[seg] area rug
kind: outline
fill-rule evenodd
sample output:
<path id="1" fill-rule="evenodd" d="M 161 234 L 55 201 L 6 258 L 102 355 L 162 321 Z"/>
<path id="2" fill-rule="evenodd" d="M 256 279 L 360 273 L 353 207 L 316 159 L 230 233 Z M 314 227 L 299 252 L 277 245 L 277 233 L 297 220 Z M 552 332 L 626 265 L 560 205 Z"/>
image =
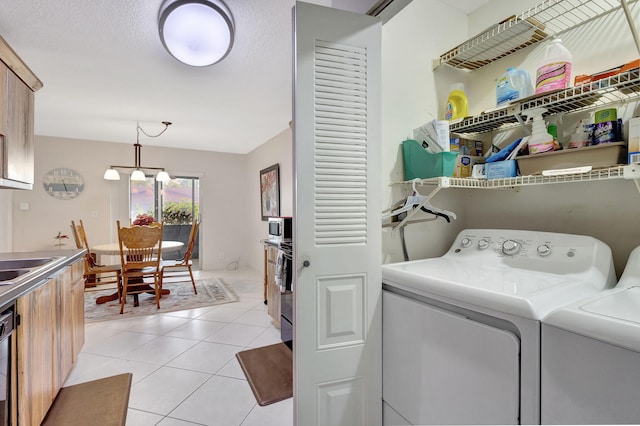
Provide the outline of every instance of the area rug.
<path id="1" fill-rule="evenodd" d="M 96 299 L 101 296 L 106 296 L 116 292 L 113 288 L 105 290 L 85 292 L 85 322 L 93 322 L 164 313 L 207 306 L 236 302 L 238 298 L 237 294 L 219 277 L 196 280 L 198 295 L 194 294 L 191 281 L 182 281 L 163 286 L 172 292 L 168 295 L 161 296 L 160 309 L 156 307 L 154 295 L 145 293 L 139 294 L 139 306 L 134 307 L 132 295 L 128 296 L 123 315 L 119 314 L 120 306 L 117 300 L 112 301 L 102 304 L 96 304 Z"/>
<path id="2" fill-rule="evenodd" d="M 264 406 L 293 397 L 293 375 L 292 352 L 284 343 L 278 343 L 276 344 L 242 351 L 235 354 L 238 360 L 259 405 Z"/>

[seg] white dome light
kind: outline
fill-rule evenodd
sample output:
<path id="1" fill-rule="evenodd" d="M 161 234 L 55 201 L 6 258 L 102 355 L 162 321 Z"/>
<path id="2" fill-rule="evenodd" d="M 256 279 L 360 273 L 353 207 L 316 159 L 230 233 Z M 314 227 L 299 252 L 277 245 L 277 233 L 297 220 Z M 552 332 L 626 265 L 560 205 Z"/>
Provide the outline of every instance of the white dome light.
<path id="1" fill-rule="evenodd" d="M 110 168 L 106 170 L 104 174 L 104 179 L 107 180 L 120 180 L 120 176 L 118 171 L 112 168 Z"/>
<path id="2" fill-rule="evenodd" d="M 218 62 L 228 55 L 232 47 L 234 35 L 234 26 L 231 16 L 226 7 L 221 1 L 207 0 L 167 0 L 160 9 L 159 20 L 159 32 L 162 43 L 168 52 L 179 61 L 192 66 L 208 66 Z"/>
<path id="3" fill-rule="evenodd" d="M 145 181 L 146 179 L 145 173 L 140 170 L 135 170 L 131 173 L 130 180 L 133 181 Z"/>

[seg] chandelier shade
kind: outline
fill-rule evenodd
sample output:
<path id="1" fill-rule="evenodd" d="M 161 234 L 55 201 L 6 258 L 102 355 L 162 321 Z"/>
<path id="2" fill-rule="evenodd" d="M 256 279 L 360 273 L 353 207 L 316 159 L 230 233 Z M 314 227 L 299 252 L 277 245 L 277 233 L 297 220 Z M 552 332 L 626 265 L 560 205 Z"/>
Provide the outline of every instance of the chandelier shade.
<path id="1" fill-rule="evenodd" d="M 107 180 L 120 180 L 120 176 L 118 171 L 116 169 L 110 168 L 106 170 L 104 174 L 104 179 Z"/>
<path id="2" fill-rule="evenodd" d="M 156 181 L 165 183 L 171 180 L 171 179 L 170 175 L 166 172 L 164 171 L 160 171 L 156 176 Z"/>
<path id="3" fill-rule="evenodd" d="M 179 61 L 185 64 L 198 67 L 208 66 L 217 63 L 226 57 L 231 50 L 234 39 L 234 24 L 231 14 L 225 4 L 220 0 L 166 0 L 160 8 L 158 20 L 159 33 L 162 44 L 169 53 Z"/>
<path id="4" fill-rule="evenodd" d="M 144 172 L 140 170 L 135 170 L 131 173 L 130 180 L 133 181 L 144 181 L 146 180 L 146 176 Z"/>

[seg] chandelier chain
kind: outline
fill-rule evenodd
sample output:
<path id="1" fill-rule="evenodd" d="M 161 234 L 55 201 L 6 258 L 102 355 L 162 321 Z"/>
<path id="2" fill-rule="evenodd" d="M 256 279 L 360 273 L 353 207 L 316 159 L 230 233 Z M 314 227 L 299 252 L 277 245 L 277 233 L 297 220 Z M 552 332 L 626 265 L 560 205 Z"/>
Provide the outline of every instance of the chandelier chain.
<path id="1" fill-rule="evenodd" d="M 163 121 L 162 124 L 164 124 L 165 128 L 155 135 L 152 135 L 148 133 L 140 126 L 139 122 L 137 122 L 137 139 L 139 142 L 139 135 L 140 131 L 146 136 L 150 138 L 154 138 L 158 137 L 164 133 L 168 128 L 168 126 L 172 124 L 171 122 Z"/>

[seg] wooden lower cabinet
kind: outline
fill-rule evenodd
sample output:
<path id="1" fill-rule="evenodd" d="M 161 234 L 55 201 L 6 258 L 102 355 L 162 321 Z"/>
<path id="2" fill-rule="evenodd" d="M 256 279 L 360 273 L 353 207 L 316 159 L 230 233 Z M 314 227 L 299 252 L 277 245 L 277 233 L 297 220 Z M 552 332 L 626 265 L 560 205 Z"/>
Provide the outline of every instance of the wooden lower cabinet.
<path id="1" fill-rule="evenodd" d="M 79 354 L 85 342 L 85 332 L 84 321 L 85 315 L 84 306 L 85 285 L 83 277 L 84 267 L 82 262 L 76 262 L 71 267 L 73 276 L 71 290 L 71 307 L 72 329 L 72 362 L 75 366 Z"/>
<path id="2" fill-rule="evenodd" d="M 40 425 L 59 390 L 63 385 L 76 360 L 84 340 L 84 296 L 80 297 L 79 290 L 83 289 L 82 276 L 83 266 L 81 262 L 75 262 L 26 295 L 16 300 L 16 312 L 19 316 L 19 324 L 16 329 L 16 387 L 12 424 L 32 426 Z"/>
<path id="3" fill-rule="evenodd" d="M 280 290 L 275 281 L 276 265 L 278 253 L 278 248 L 269 244 L 265 244 L 266 271 L 265 273 L 267 300 L 267 312 L 272 318 L 273 324 L 280 329 L 281 301 L 281 295 Z"/>

